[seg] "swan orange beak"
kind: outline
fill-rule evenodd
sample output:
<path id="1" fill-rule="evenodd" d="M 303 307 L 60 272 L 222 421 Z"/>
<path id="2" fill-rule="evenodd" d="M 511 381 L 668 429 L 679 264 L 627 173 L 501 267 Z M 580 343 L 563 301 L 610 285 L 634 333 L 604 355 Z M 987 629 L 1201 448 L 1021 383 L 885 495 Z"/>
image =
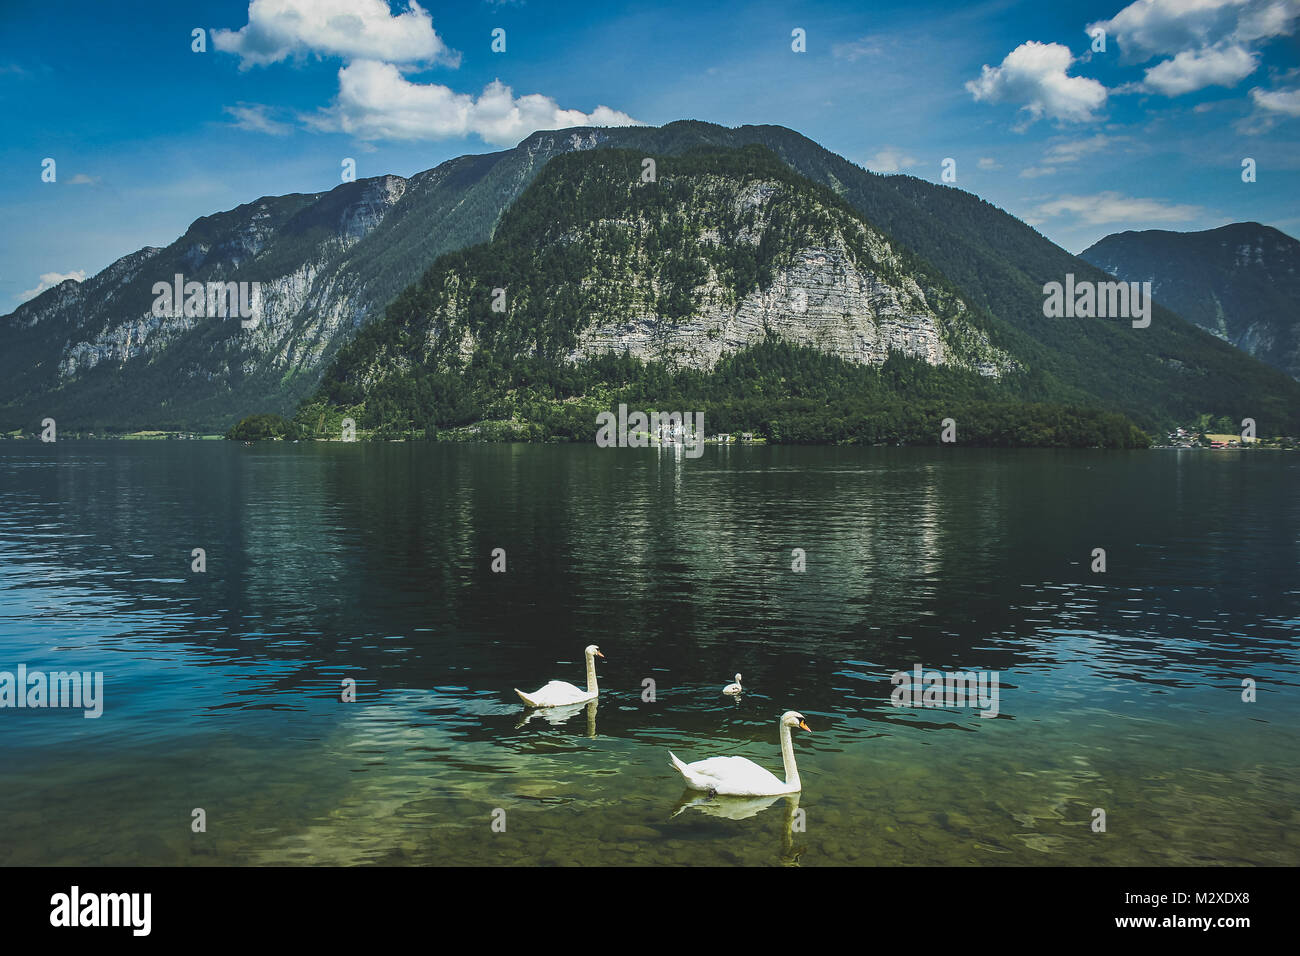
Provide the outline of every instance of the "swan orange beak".
<path id="1" fill-rule="evenodd" d="M 806 723 L 806 722 L 801 720 L 799 723 L 800 728 L 806 731 L 811 732 L 811 730 Z"/>
<path id="2" fill-rule="evenodd" d="M 598 650 L 595 653 L 596 656 L 603 658 L 605 658 L 605 655 Z"/>

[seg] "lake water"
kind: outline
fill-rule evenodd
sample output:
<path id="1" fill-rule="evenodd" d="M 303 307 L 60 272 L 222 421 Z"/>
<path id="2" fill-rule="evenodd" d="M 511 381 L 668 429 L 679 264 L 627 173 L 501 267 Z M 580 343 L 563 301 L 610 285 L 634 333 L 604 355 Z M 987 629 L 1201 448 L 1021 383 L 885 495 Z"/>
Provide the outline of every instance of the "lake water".
<path id="1" fill-rule="evenodd" d="M 667 451 L 573 446 L 172 442 L 0 442 L 0 669 L 103 671 L 104 715 L 85 720 L 79 710 L 0 709 L 0 864 L 1197 864 L 1300 864 L 1298 455 L 1222 451 L 1071 452 L 950 449 L 708 447 L 696 461 Z M 777 717 L 798 709 L 814 731 L 794 733 L 803 794 L 765 806 L 687 794 L 668 759 L 742 754 L 780 774 Z M 890 675 L 917 666 L 998 672 L 999 717 L 983 719 L 973 707 L 894 708 Z M 531 690 L 554 678 L 583 683 L 583 646 L 601 646 L 599 705 L 566 715 L 526 714 L 511 688 Z M 735 702 L 719 693 L 738 670 L 748 691 Z M 192 549 L 206 549 L 206 573 L 191 572 Z M 506 549 L 506 573 L 491 571 L 493 548 Z M 1242 679 L 1257 681 L 1257 701 L 1242 702 Z M 1105 548 L 1107 571 L 1091 571 L 1093 548 Z M 340 700 L 345 678 L 356 680 L 357 701 Z M 206 832 L 192 832 L 193 809 L 206 811 Z M 794 548 L 805 550 L 806 572 L 792 571 Z"/>

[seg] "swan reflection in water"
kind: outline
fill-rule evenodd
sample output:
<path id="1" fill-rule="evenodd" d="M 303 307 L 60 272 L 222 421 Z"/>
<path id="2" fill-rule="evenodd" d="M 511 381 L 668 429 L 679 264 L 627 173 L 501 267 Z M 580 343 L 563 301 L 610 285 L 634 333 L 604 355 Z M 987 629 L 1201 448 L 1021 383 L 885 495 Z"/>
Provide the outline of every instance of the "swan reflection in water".
<path id="1" fill-rule="evenodd" d="M 797 865 L 805 847 L 795 848 L 794 843 L 795 828 L 798 823 L 799 832 L 803 832 L 802 817 L 799 813 L 800 793 L 752 797 L 726 796 L 714 794 L 705 794 L 688 788 L 683 793 L 670 818 L 674 818 L 689 810 L 694 810 L 709 816 L 736 821 L 753 818 L 779 801 L 785 801 L 785 818 L 782 830 L 782 862 L 787 865 Z"/>
<path id="2" fill-rule="evenodd" d="M 555 727 L 560 726 L 579 713 L 586 710 L 586 736 L 593 739 L 596 735 L 596 714 L 599 702 L 596 698 L 587 702 L 543 708 L 526 708 L 516 725 L 516 729 L 522 728 L 535 718 Z"/>

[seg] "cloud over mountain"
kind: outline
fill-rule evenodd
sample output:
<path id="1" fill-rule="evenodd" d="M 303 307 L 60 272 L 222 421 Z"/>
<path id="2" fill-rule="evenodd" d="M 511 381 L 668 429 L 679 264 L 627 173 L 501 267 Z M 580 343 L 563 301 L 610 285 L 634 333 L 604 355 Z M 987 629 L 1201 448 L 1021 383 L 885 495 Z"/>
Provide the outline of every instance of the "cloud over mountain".
<path id="1" fill-rule="evenodd" d="M 1035 225 L 1054 217 L 1071 217 L 1090 225 L 1149 223 L 1188 222 L 1204 215 L 1205 210 L 1193 204 L 1170 203 L 1159 199 L 1126 196 L 1117 191 L 1108 190 L 1092 195 L 1064 195 L 1037 205 L 1024 216 L 1026 222 Z"/>
<path id="2" fill-rule="evenodd" d="M 1086 77 L 1069 76 L 1068 69 L 1075 59 L 1068 47 L 1060 44 L 1029 41 L 1013 49 L 997 67 L 984 65 L 980 77 L 964 84 L 976 101 L 1017 104 L 1028 113 L 1028 123 L 1043 118 L 1067 122 L 1091 121 L 1106 102 L 1107 90 L 1100 82 Z"/>
<path id="3" fill-rule="evenodd" d="M 536 130 L 588 125 L 599 126 L 641 125 L 627 114 L 600 105 L 590 113 L 561 107 L 554 99 L 537 93 L 516 97 L 510 87 L 498 80 L 488 84 L 478 96 L 456 92 L 444 85 L 414 83 L 403 76 L 394 64 L 361 59 L 339 70 L 339 93 L 334 103 L 306 121 L 317 130 L 346 132 L 361 139 L 430 140 L 476 134 L 492 144 L 512 145 Z"/>
<path id="4" fill-rule="evenodd" d="M 21 292 L 17 298 L 24 302 L 61 283 L 68 280 L 73 280 L 77 282 L 83 282 L 87 276 L 86 270 L 75 270 L 66 273 L 48 272 L 41 275 L 38 284 L 34 288 Z"/>

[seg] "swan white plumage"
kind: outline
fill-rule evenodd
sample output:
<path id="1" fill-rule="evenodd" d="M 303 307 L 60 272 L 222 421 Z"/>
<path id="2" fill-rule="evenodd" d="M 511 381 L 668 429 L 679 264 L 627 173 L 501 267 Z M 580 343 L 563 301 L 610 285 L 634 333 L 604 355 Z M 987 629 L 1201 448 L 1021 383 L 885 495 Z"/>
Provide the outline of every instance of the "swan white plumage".
<path id="1" fill-rule="evenodd" d="M 598 690 L 595 663 L 595 657 L 604 657 L 597 645 L 590 645 L 585 648 L 587 679 L 587 687 L 586 691 L 568 682 L 553 680 L 538 690 L 528 695 L 516 688 L 515 691 L 528 707 L 555 707 L 582 703 L 595 699 L 598 694 Z"/>
<path id="2" fill-rule="evenodd" d="M 802 789 L 796 765 L 790 729 L 796 727 L 810 731 L 802 715 L 793 711 L 788 711 L 781 716 L 779 723 L 780 742 L 786 779 L 783 781 L 775 775 L 746 758 L 737 756 L 713 757 L 687 764 L 669 752 L 673 766 L 681 773 L 690 788 L 726 796 L 765 796 L 795 793 Z"/>
<path id="3" fill-rule="evenodd" d="M 735 676 L 735 682 L 724 687 L 722 693 L 728 695 L 738 695 L 742 692 L 741 681 L 741 674 L 737 673 Z"/>

